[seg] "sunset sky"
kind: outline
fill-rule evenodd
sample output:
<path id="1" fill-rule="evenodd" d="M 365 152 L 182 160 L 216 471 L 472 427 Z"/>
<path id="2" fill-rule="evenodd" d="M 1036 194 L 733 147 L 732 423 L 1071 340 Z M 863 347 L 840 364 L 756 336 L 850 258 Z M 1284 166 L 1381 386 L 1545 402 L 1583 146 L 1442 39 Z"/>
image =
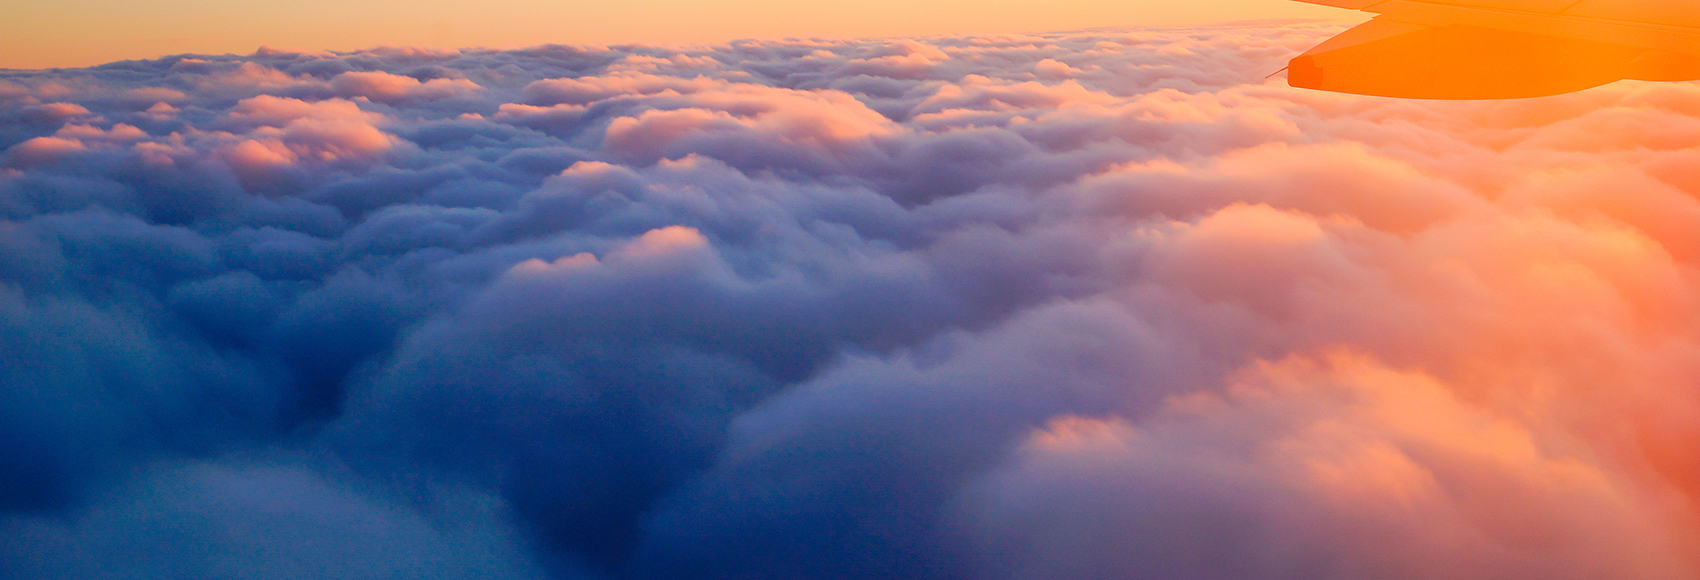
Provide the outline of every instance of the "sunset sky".
<path id="1" fill-rule="evenodd" d="M 51 2 L 7 2 L 0 5 L 5 34 L 0 35 L 0 69 L 78 66 L 180 53 L 249 54 L 261 45 L 306 50 L 350 50 L 382 45 L 513 48 L 543 44 L 682 43 L 718 42 L 743 38 L 823 37 L 846 38 L 1031 32 L 1101 27 L 1189 25 L 1272 18 L 1363 19 L 1351 12 L 1280 0 L 1200 0 L 1191 2 L 1074 0 L 1045 1 L 977 0 L 829 0 L 802 2 L 786 0 L 638 0 L 603 2 L 531 0 L 449 1 L 306 0 L 285 2 L 186 0 L 135 2 L 115 0 L 68 0 Z"/>
<path id="2" fill-rule="evenodd" d="M 1700 580 L 1700 83 L 1623 81 L 1536 99 L 1438 101 L 1364 96 L 1291 87 L 1282 68 L 1364 15 L 1277 2 L 1068 5 L 891 4 L 380 4 L 312 1 L 235 7 L 228 3 L 7 5 L 0 37 L 12 66 L 109 65 L 0 72 L 0 577 L 25 579 L 712 580 Z M 1403 81 L 1369 53 L 1341 51 L 1309 72 L 1335 82 L 1353 63 Z M 1598 70 L 1642 60 L 1626 50 Z"/>

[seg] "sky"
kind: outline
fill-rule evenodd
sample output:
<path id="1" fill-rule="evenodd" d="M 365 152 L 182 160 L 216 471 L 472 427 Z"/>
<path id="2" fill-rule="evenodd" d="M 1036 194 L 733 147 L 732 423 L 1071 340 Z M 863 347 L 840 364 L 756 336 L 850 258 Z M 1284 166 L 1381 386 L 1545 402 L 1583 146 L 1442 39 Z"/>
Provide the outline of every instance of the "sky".
<path id="1" fill-rule="evenodd" d="M 1543 99 L 1440 102 L 1356 96 L 1291 88 L 1277 72 L 1294 56 L 1345 28 L 1336 22 L 1261 23 L 858 39 L 766 39 L 682 46 L 545 45 L 507 49 L 268 49 L 135 60 L 79 69 L 0 71 L 0 577 L 40 579 L 249 578 L 646 580 L 650 579 L 1155 580 L 1688 580 L 1700 574 L 1700 85 L 1628 81 Z"/>
<path id="2" fill-rule="evenodd" d="M 1201 0 L 1190 2 L 1071 0 L 1040 2 L 944 0 L 826 0 L 803 2 L 780 0 L 633 0 L 617 2 L 530 0 L 451 1 L 445 0 L 306 0 L 286 2 L 179 0 L 136 2 L 113 0 L 67 0 L 50 2 L 11 1 L 0 4 L 0 68 L 72 67 L 177 54 L 249 54 L 261 46 L 307 50 L 353 50 L 383 45 L 441 48 L 517 48 L 545 44 L 677 44 L 794 37 L 849 38 L 1032 32 L 1104 27 L 1193 25 L 1268 18 L 1363 19 L 1346 11 L 1282 0 Z"/>

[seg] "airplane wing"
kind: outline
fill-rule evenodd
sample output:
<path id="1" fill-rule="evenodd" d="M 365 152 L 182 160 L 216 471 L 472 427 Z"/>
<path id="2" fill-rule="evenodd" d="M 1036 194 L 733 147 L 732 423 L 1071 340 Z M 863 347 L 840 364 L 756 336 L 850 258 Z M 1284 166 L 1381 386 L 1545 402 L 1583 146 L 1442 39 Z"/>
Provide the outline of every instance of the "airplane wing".
<path id="1" fill-rule="evenodd" d="M 1554 95 L 1585 89 L 1624 79 L 1665 81 L 1700 80 L 1700 0 L 1299 0 L 1304 2 L 1377 13 L 1376 17 L 1326 41 L 1290 61 L 1288 78 L 1290 86 L 1356 94 L 1427 99 L 1502 99 Z"/>

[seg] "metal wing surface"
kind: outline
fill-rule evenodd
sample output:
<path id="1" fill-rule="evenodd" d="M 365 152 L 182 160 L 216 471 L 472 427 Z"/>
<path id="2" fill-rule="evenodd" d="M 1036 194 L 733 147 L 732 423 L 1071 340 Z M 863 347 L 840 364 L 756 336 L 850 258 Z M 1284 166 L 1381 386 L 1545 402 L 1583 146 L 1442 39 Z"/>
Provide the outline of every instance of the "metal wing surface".
<path id="1" fill-rule="evenodd" d="M 1326 41 L 1294 59 L 1289 64 L 1289 84 L 1297 87 L 1358 94 L 1425 99 L 1498 99 L 1544 96 L 1576 91 L 1624 79 L 1663 81 L 1700 80 L 1700 0 L 1299 0 L 1306 2 L 1375 13 L 1376 17 Z"/>

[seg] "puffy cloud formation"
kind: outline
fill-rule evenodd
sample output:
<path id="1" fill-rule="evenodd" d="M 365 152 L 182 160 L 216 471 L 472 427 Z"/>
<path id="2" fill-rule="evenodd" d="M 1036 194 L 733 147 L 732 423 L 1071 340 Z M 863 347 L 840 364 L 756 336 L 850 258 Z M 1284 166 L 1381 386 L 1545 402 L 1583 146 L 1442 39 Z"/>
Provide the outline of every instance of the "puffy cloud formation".
<path id="1" fill-rule="evenodd" d="M 689 48 L 551 46 L 509 51 L 384 50 L 164 58 L 75 70 L 0 72 L 0 538 L 0 570 L 30 578 L 233 577 L 266 578 L 1519 579 L 1700 579 L 1700 123 L 1700 85 L 1622 83 L 1566 97 L 1506 102 L 1414 102 L 1297 91 L 1264 76 L 1335 28 L 1285 24 L 890 41 L 787 40 Z"/>

